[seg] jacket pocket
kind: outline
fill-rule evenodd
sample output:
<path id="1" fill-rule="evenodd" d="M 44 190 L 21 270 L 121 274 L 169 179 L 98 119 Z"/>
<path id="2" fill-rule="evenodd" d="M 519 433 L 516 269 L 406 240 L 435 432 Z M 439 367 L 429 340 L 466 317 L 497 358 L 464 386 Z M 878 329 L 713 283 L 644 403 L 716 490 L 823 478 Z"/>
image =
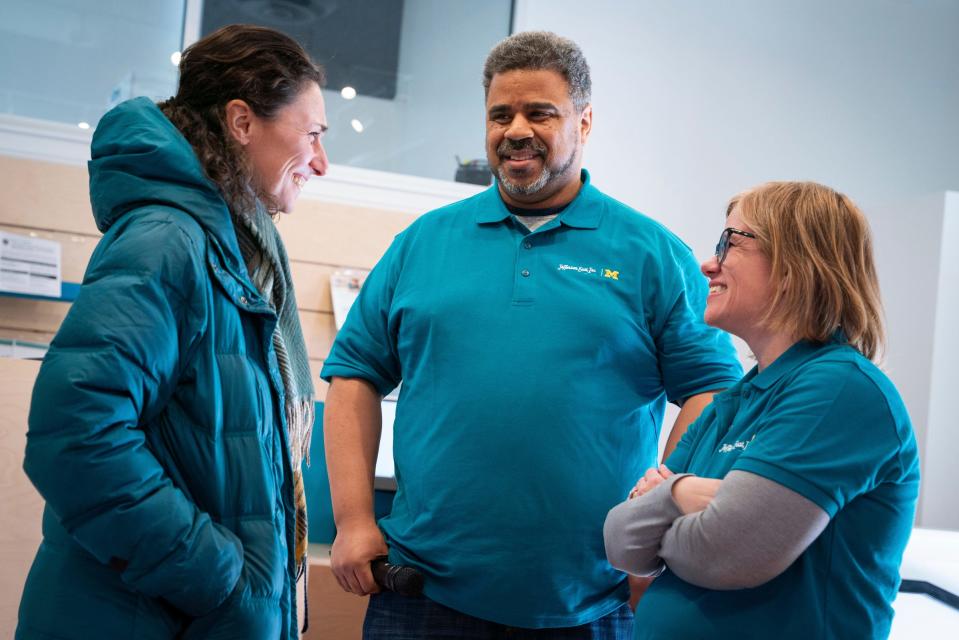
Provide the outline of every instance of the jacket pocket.
<path id="1" fill-rule="evenodd" d="M 179 637 L 187 620 L 183 614 L 160 599 L 151 598 L 138 593 L 133 633 L 133 637 L 145 640 L 166 640 Z"/>
<path id="2" fill-rule="evenodd" d="M 244 568 L 236 587 L 226 601 L 209 614 L 195 619 L 188 625 L 181 637 L 185 640 L 260 640 L 270 638 L 280 638 L 283 628 L 283 613 L 278 596 L 256 596 L 251 592 Z"/>

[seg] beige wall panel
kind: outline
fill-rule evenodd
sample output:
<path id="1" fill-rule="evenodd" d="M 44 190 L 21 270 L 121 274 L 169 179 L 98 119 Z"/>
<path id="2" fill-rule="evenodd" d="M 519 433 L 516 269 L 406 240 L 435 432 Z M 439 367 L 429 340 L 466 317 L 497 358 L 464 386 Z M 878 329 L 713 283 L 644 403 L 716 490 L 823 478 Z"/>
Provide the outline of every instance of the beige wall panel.
<path id="1" fill-rule="evenodd" d="M 355 640 L 362 637 L 362 627 L 368 603 L 368 597 L 360 597 L 344 591 L 338 584 L 331 571 L 328 551 L 329 547 L 322 545 L 310 544 L 308 589 L 310 624 L 307 633 L 303 635 L 303 640 Z"/>
<path id="2" fill-rule="evenodd" d="M 27 331 L 49 333 L 56 333 L 70 307 L 68 303 L 17 298 L 5 296 L 0 296 L 0 328 L 7 330 Z"/>
<path id="3" fill-rule="evenodd" d="M 13 340 L 31 343 L 44 344 L 48 345 L 52 341 L 55 334 L 48 332 L 34 331 L 11 329 L 0 327 L 0 340 Z"/>
<path id="4" fill-rule="evenodd" d="M 28 229 L 0 224 L 0 230 L 22 235 L 28 235 L 32 230 L 38 238 L 60 242 L 62 249 L 61 259 L 63 280 L 70 282 L 81 282 L 91 256 L 100 238 L 99 234 L 95 236 Z"/>
<path id="5" fill-rule="evenodd" d="M 339 267 L 313 264 L 295 261 L 291 261 L 290 266 L 294 285 L 298 308 L 302 310 L 332 312 L 330 285 L 330 275 Z"/>
<path id="6" fill-rule="evenodd" d="M 295 213 L 281 216 L 278 226 L 291 259 L 334 265 L 371 268 L 387 249 L 394 236 L 408 226 L 422 211 L 409 214 L 361 208 L 312 200 L 302 199 L 298 202 Z"/>
<path id="7" fill-rule="evenodd" d="M 0 638 L 13 638 L 23 585 L 41 539 L 41 520 L 43 501 L 23 472 L 22 468 L 26 437 L 28 409 L 33 385 L 40 362 L 0 358 L 0 524 L 0 616 Z"/>
<path id="8" fill-rule="evenodd" d="M 278 224 L 291 258 L 333 265 L 343 265 L 369 268 L 379 259 L 395 235 L 408 226 L 421 212 L 401 213 L 326 202 L 310 198 L 300 199 L 295 214 L 282 215 Z M 0 202 L 0 224 L 100 236 L 93 220 L 89 201 L 87 172 L 85 167 L 49 163 L 0 155 L 0 172 L 6 185 L 14 185 Z"/>
<path id="9" fill-rule="evenodd" d="M 86 168 L 81 166 L 65 165 L 0 156 L 0 175 L 7 186 L 0 202 L 0 223 L 93 235 L 99 234 L 92 216 L 88 192 L 88 176 Z"/>
<path id="10" fill-rule="evenodd" d="M 314 312 L 301 310 L 299 314 L 303 333 L 310 359 L 325 359 L 328 354 L 336 333 L 335 323 L 331 313 Z"/>

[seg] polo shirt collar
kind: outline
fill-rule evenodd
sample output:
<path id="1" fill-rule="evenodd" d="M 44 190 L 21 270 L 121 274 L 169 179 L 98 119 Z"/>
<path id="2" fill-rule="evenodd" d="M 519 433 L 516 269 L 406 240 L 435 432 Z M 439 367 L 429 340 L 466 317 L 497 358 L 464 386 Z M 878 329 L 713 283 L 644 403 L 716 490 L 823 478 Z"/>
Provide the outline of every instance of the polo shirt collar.
<path id="1" fill-rule="evenodd" d="M 590 175 L 586 169 L 581 169 L 581 176 L 582 185 L 577 195 L 562 212 L 559 216 L 559 222 L 564 225 L 575 228 L 588 229 L 594 229 L 598 227 L 604 210 L 602 203 L 602 194 L 590 184 Z M 478 205 L 475 220 L 477 224 L 499 223 L 509 218 L 511 214 L 500 196 L 497 184 L 495 180 L 493 185 L 478 195 Z"/>
<path id="2" fill-rule="evenodd" d="M 759 389 L 768 389 L 787 374 L 795 369 L 823 348 L 838 346 L 847 342 L 841 330 L 837 330 L 825 344 L 820 344 L 805 340 L 801 340 L 793 345 L 782 354 L 765 369 L 757 372 L 758 368 L 753 368 L 743 381 Z"/>

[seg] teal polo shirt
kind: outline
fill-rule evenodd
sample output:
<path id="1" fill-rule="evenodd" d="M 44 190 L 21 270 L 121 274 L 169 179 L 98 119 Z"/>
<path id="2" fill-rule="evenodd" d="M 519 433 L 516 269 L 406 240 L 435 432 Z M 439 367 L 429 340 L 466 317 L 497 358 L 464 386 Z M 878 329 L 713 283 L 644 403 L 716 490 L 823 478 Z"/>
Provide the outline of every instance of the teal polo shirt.
<path id="1" fill-rule="evenodd" d="M 888 637 L 893 615 L 891 604 L 899 589 L 899 565 L 911 530 L 919 484 L 919 465 L 916 441 L 904 404 L 890 380 L 872 363 L 838 339 L 826 345 L 799 342 L 761 372 L 754 368 L 740 383 L 719 395 L 687 432 L 666 464 L 671 470 L 722 479 L 731 469 L 752 472 L 789 488 L 820 506 L 832 518 L 826 529 L 784 573 L 753 590 L 713 591 L 689 584 L 668 571 L 654 581 L 636 609 L 636 638 L 778 638 L 868 639 Z"/>
<path id="2" fill-rule="evenodd" d="M 641 473 L 655 463 L 664 403 L 735 383 L 742 373 L 728 336 L 702 323 L 707 286 L 688 247 L 657 223 L 596 190 L 584 171 L 581 191 L 557 218 L 531 233 L 511 216 L 494 187 L 473 197 L 422 216 L 397 237 L 368 278 L 337 337 L 320 375 L 366 379 L 384 395 L 403 380 L 394 426 L 394 456 L 398 488 L 391 514 L 379 522 L 391 546 L 391 561 L 418 566 L 426 576 L 426 596 L 453 609 L 502 624 L 529 628 L 574 626 L 600 618 L 627 601 L 624 575 L 608 565 L 601 531 L 607 510 L 622 500 Z"/>

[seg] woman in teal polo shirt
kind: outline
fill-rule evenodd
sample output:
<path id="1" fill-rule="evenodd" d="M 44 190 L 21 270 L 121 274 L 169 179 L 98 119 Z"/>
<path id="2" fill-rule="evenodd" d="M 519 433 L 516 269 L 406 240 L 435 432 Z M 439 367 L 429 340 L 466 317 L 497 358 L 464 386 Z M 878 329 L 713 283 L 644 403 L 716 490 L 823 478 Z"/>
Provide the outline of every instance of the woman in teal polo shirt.
<path id="1" fill-rule="evenodd" d="M 647 471 L 630 498 L 610 511 L 604 530 L 608 557 L 614 566 L 635 575 L 657 576 L 636 609 L 636 638 L 885 638 L 889 632 L 899 580 L 898 569 L 912 525 L 920 478 L 917 448 L 908 414 L 893 384 L 875 364 L 883 343 L 882 312 L 867 220 L 850 199 L 815 183 L 768 183 L 733 198 L 715 255 L 701 265 L 710 286 L 705 321 L 744 339 L 758 363 L 738 384 L 716 396 L 661 467 Z"/>

